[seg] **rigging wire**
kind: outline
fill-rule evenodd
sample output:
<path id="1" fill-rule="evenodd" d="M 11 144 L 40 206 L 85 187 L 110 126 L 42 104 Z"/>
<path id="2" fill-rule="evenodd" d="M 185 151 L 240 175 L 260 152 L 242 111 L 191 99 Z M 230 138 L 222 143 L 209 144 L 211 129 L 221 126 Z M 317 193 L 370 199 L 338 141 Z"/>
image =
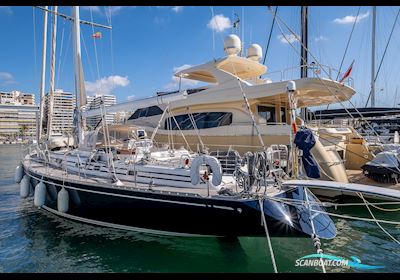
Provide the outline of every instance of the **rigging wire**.
<path id="1" fill-rule="evenodd" d="M 93 35 L 95 34 L 94 30 L 94 26 L 92 25 L 91 24 L 92 30 L 92 36 L 94 48 L 95 54 L 96 67 L 97 73 L 97 78 L 100 79 L 99 66 L 98 60 L 97 49 L 96 39 Z M 90 11 L 91 22 L 93 22 L 93 13 L 91 8 Z M 98 87 L 100 87 L 100 83 L 98 83 Z M 96 89 L 99 90 L 99 88 Z"/>
<path id="2" fill-rule="evenodd" d="M 215 57 L 215 33 L 213 28 L 211 28 L 212 32 L 212 43 L 213 49 L 214 59 Z M 210 6 L 211 13 L 212 15 L 212 19 L 214 19 L 214 21 L 217 25 L 217 22 L 214 17 L 214 11 L 212 6 Z"/>
<path id="3" fill-rule="evenodd" d="M 59 82 L 60 75 L 61 77 L 64 69 L 65 69 L 65 65 L 67 54 L 69 53 L 70 47 L 70 43 L 72 35 L 72 33 L 70 29 L 69 28 L 66 30 L 69 30 L 69 34 L 68 39 L 66 45 L 67 48 L 65 52 L 64 53 L 64 57 L 62 59 L 61 70 L 60 68 L 57 77 L 57 81 L 56 83 L 58 86 Z"/>
<path id="4" fill-rule="evenodd" d="M 260 198 L 259 201 L 259 205 L 261 213 L 262 221 L 266 235 L 268 244 L 268 247 L 270 252 L 273 268 L 275 273 L 278 273 L 276 262 L 272 245 L 266 220 L 265 218 L 263 201 Z"/>
<path id="5" fill-rule="evenodd" d="M 316 73 L 317 78 L 319 79 L 322 84 L 331 94 L 343 107 L 353 120 L 355 119 L 352 115 L 344 105 L 342 101 L 338 98 L 326 84 L 322 78 L 321 79 L 320 74 Z M 360 115 L 361 119 L 361 120 L 365 121 L 378 138 L 379 138 L 379 136 L 375 130 L 371 125 L 363 116 L 350 100 L 347 101 L 354 107 L 354 108 L 356 112 Z M 316 63 L 325 74 L 332 80 L 332 78 L 330 74 L 322 66 L 315 57 L 309 50 L 310 49 L 306 48 L 307 51 L 315 61 Z M 293 45 L 284 33 L 281 26 L 280 25 L 278 21 L 277 24 L 283 36 L 290 46 L 296 51 L 298 55 L 300 55 L 298 51 Z M 285 27 L 295 36 L 297 36 L 295 32 L 277 15 L 274 15 L 278 20 L 282 22 Z M 334 84 L 336 88 L 338 91 L 342 91 L 338 84 Z M 299 43 L 305 47 L 303 43 L 301 42 Z"/>
<path id="6" fill-rule="evenodd" d="M 108 9 L 109 13 L 107 17 L 107 13 L 105 8 L 104 6 L 104 11 L 106 15 L 107 21 L 110 27 L 111 27 L 110 32 L 110 47 L 111 65 L 111 73 L 114 74 L 114 60 L 113 41 L 113 37 L 112 18 L 112 13 L 111 6 L 108 6 Z M 115 87 L 115 79 L 111 79 L 111 82 L 114 89 Z"/>
<path id="7" fill-rule="evenodd" d="M 389 38 L 387 43 L 382 57 L 376 74 L 374 78 L 374 83 L 375 83 L 378 77 L 384 59 L 390 42 L 393 34 L 394 29 L 398 19 L 400 12 L 400 7 L 399 9 L 394 22 L 390 33 Z M 366 108 L 367 106 L 372 93 L 372 89 L 371 89 L 366 103 L 365 106 Z"/>
<path id="8" fill-rule="evenodd" d="M 257 124 L 255 120 L 254 116 L 252 112 L 246 95 L 243 89 L 242 84 L 242 83 L 239 77 L 238 76 L 237 81 L 239 86 L 243 97 L 244 103 L 245 104 L 250 117 L 252 121 L 253 127 L 254 127 L 256 131 L 260 142 L 264 150 L 266 149 L 266 147 L 263 140 Z M 237 72 L 235 68 L 234 64 L 230 63 L 233 68 L 234 72 L 236 76 Z M 221 41 L 224 42 L 222 35 L 221 33 L 220 35 Z M 217 27 L 219 26 L 217 21 L 215 21 L 215 23 Z"/>
<path id="9" fill-rule="evenodd" d="M 55 85 L 55 89 L 56 87 L 57 89 L 60 76 L 60 69 L 62 62 L 62 56 L 63 52 L 64 40 L 65 26 L 66 20 L 64 19 L 62 30 L 61 41 L 61 45 L 60 49 L 58 62 L 57 77 Z"/>
<path id="10" fill-rule="evenodd" d="M 365 200 L 363 195 L 361 194 L 363 193 L 357 193 L 362 200 L 364 201 L 365 205 L 367 208 L 370 214 L 374 220 L 375 222 L 384 233 L 386 234 L 394 241 L 398 244 L 400 245 L 400 241 L 399 241 L 390 234 L 387 230 L 382 227 L 375 217 L 368 205 L 368 202 Z"/>
<path id="11" fill-rule="evenodd" d="M 353 24 L 351 32 L 350 31 L 349 39 L 348 39 L 344 54 L 343 55 L 338 72 L 336 79 L 337 80 L 338 80 L 343 63 L 346 56 L 349 45 L 352 37 L 355 26 L 358 20 L 358 17 L 360 12 L 361 6 L 358 9 L 356 17 Z"/>
<path id="12" fill-rule="evenodd" d="M 84 51 L 85 49 L 86 56 L 88 60 L 89 65 L 89 69 L 93 78 L 97 77 L 96 76 L 94 73 L 94 68 L 91 61 L 86 45 L 84 37 L 82 33 L 81 34 L 82 44 L 84 47 Z"/>
<path id="13" fill-rule="evenodd" d="M 320 78 L 319 74 L 316 75 L 321 82 L 335 98 L 343 106 L 346 111 L 351 117 L 353 119 L 355 119 L 349 112 L 348 110 L 343 104 L 340 100 L 326 85 L 324 81 Z M 366 122 L 368 126 L 369 126 L 379 139 L 379 136 L 373 128 L 368 121 L 365 120 L 361 113 L 358 110 L 349 99 L 349 102 L 355 109 L 361 117 L 362 120 L 366 121 Z M 278 26 L 283 36 L 296 52 L 298 53 L 298 52 L 294 47 L 292 43 L 288 40 L 281 27 L 278 21 Z M 325 69 L 321 67 L 320 63 L 318 61 L 308 49 L 309 48 L 306 48 L 310 55 L 315 59 L 317 63 L 326 74 L 332 79 Z M 295 35 L 295 34 L 289 26 L 276 15 L 273 16 L 275 16 L 280 20 L 291 33 Z M 397 166 L 396 168 L 400 171 L 400 170 Z M 303 45 L 302 41 L 300 43 Z M 341 90 L 340 88 L 337 89 Z"/>
<path id="14" fill-rule="evenodd" d="M 36 22 L 35 11 L 35 7 L 32 7 L 33 23 L 33 36 L 34 42 L 33 46 L 34 58 L 34 77 L 36 81 L 37 75 L 37 56 L 36 39 Z"/>
<path id="15" fill-rule="evenodd" d="M 274 26 L 275 24 L 275 17 L 273 17 L 273 19 L 269 35 L 265 51 L 263 61 L 263 65 L 265 65 L 266 57 L 268 53 L 269 48 L 272 35 Z M 276 14 L 278 10 L 278 6 L 276 6 L 275 9 L 274 14 Z"/>

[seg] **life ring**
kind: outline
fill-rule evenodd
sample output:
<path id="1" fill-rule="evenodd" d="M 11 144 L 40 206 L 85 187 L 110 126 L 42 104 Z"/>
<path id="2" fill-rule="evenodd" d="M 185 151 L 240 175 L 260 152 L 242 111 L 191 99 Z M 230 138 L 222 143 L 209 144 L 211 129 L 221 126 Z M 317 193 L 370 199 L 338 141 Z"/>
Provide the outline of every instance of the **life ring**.
<path id="1" fill-rule="evenodd" d="M 181 165 L 182 168 L 188 168 L 190 161 L 190 156 L 186 154 L 185 154 L 180 157 Z"/>
<path id="2" fill-rule="evenodd" d="M 205 164 L 210 166 L 212 173 L 212 183 L 215 187 L 216 186 L 220 185 L 222 181 L 222 170 L 221 165 L 217 158 L 211 156 L 205 155 L 201 155 L 192 160 L 190 172 L 191 182 L 194 186 L 200 183 L 200 167 Z"/>

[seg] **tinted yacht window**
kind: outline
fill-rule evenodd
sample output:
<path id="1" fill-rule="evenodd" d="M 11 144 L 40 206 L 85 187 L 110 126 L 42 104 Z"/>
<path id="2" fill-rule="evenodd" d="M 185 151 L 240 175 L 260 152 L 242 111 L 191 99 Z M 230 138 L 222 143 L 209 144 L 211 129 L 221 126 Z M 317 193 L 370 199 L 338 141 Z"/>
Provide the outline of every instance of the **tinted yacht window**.
<path id="1" fill-rule="evenodd" d="M 269 106 L 263 106 L 259 105 L 258 108 L 258 115 L 266 120 L 267 123 L 275 123 L 276 121 L 275 111 L 275 107 Z"/>
<path id="2" fill-rule="evenodd" d="M 163 110 L 161 109 L 157 106 L 151 106 L 149 107 L 137 109 L 130 117 L 129 120 L 136 119 L 144 117 L 148 117 L 156 115 L 159 115 L 163 113 Z"/>
<path id="3" fill-rule="evenodd" d="M 286 123 L 286 111 L 285 107 L 281 107 L 281 121 L 282 123 Z"/>
<path id="4" fill-rule="evenodd" d="M 230 125 L 232 122 L 232 113 L 226 112 L 208 112 L 204 113 L 196 113 L 192 114 L 195 123 L 198 129 L 203 129 Z M 188 114 L 183 114 L 185 115 L 180 115 L 175 117 L 177 124 L 178 122 L 180 130 L 190 130 L 194 129 L 193 124 Z M 178 130 L 178 127 L 173 119 L 174 118 L 167 118 L 164 124 L 164 128 L 167 129 L 170 127 L 174 130 Z"/>

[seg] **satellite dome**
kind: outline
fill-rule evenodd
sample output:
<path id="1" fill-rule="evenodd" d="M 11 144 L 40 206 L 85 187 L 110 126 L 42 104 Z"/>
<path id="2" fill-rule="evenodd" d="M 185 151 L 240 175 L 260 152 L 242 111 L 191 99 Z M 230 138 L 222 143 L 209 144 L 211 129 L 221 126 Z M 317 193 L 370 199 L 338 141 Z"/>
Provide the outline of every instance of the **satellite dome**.
<path id="1" fill-rule="evenodd" d="M 255 61 L 259 61 L 262 57 L 262 49 L 260 45 L 256 44 L 251 44 L 247 51 L 247 58 Z"/>
<path id="2" fill-rule="evenodd" d="M 240 38 L 237 35 L 231 34 L 227 36 L 224 41 L 224 48 L 225 52 L 229 55 L 234 55 L 238 54 L 241 50 L 241 42 Z"/>

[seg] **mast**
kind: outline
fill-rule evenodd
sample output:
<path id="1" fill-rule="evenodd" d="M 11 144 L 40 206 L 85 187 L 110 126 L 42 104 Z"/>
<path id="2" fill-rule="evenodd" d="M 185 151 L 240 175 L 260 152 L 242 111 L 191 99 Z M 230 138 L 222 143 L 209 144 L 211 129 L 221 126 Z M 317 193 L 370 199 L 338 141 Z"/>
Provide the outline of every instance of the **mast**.
<path id="1" fill-rule="evenodd" d="M 305 79 L 308 75 L 307 73 L 308 55 L 307 51 L 308 47 L 308 6 L 301 6 L 301 49 L 300 70 L 300 77 Z M 307 108 L 302 108 L 301 111 L 301 117 L 304 121 L 305 120 L 307 112 Z"/>
<path id="2" fill-rule="evenodd" d="M 44 101 L 45 81 L 46 64 L 46 60 L 47 34 L 47 25 L 48 13 L 45 9 L 44 16 L 43 39 L 42 60 L 42 74 L 41 78 L 40 97 L 40 117 L 38 130 L 37 135 L 37 143 L 41 143 L 40 142 L 42 135 L 43 120 L 44 110 Z M 48 7 L 49 6 L 44 7 L 47 9 Z"/>
<path id="3" fill-rule="evenodd" d="M 308 56 L 307 52 L 308 46 L 308 6 L 301 6 L 301 55 L 300 66 L 309 64 L 308 63 Z M 307 67 L 305 66 L 306 67 L 301 67 L 301 78 L 306 78 L 307 76 Z"/>
<path id="4" fill-rule="evenodd" d="M 50 87 L 48 108 L 49 108 L 48 114 L 47 131 L 47 139 L 51 139 L 50 138 L 52 134 L 52 124 L 54 96 L 54 89 L 55 69 L 55 65 L 56 43 L 57 21 L 57 14 L 58 6 L 54 6 L 53 24 L 52 31 L 52 41 L 51 56 L 50 77 Z"/>
<path id="5" fill-rule="evenodd" d="M 375 41 L 376 41 L 375 37 L 376 27 L 376 6 L 373 6 L 372 17 L 372 34 L 371 61 L 371 107 L 375 107 Z"/>
<path id="6" fill-rule="evenodd" d="M 85 120 L 82 116 L 82 106 L 86 106 L 86 95 L 85 91 L 84 82 L 83 72 L 81 58 L 80 30 L 79 7 L 77 6 L 73 6 L 72 11 L 72 16 L 74 19 L 72 34 L 73 32 L 74 50 L 74 56 L 75 78 L 76 104 L 75 112 L 78 123 L 76 128 L 78 137 L 77 138 L 78 142 L 78 146 L 82 146 L 84 139 L 84 134 Z"/>

